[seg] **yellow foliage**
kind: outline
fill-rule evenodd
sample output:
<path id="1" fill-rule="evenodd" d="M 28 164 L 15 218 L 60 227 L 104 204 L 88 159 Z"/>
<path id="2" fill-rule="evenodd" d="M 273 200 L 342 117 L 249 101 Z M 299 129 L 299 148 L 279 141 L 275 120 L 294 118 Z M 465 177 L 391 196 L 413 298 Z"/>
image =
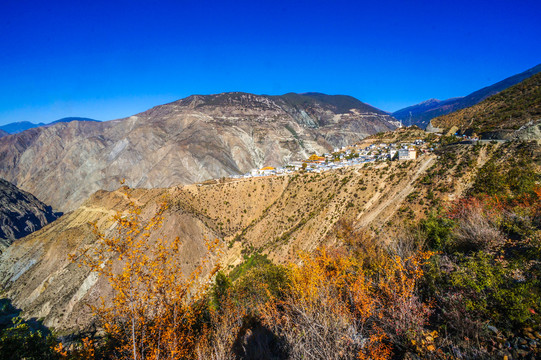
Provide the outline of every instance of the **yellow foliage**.
<path id="1" fill-rule="evenodd" d="M 267 325 L 287 339 L 296 357 L 303 358 L 314 352 L 319 353 L 322 358 L 335 359 L 357 357 L 361 359 L 381 360 L 390 358 L 392 354 L 388 333 L 382 328 L 388 314 L 401 306 L 401 301 L 410 302 L 416 299 L 414 294 L 416 282 L 422 275 L 421 265 L 433 254 L 429 253 L 418 253 L 407 259 L 390 256 L 384 261 L 377 277 L 372 276 L 363 267 L 363 258 L 321 248 L 314 254 L 300 254 L 300 264 L 291 264 L 290 269 L 291 282 L 285 300 L 272 299 L 261 312 Z"/>
<path id="2" fill-rule="evenodd" d="M 163 224 L 163 212 L 167 210 L 167 202 L 162 203 L 154 216 L 148 222 L 143 222 L 140 207 L 130 200 L 129 212 L 125 213 L 118 213 L 113 217 L 117 224 L 115 233 L 108 237 L 95 227 L 99 245 L 93 253 L 84 252 L 81 257 L 82 263 L 101 276 L 107 279 L 113 291 L 113 297 L 109 300 L 102 299 L 102 306 L 94 306 L 93 310 L 101 320 L 103 329 L 120 344 L 116 350 L 120 359 L 176 359 L 184 357 L 192 353 L 196 342 L 194 326 L 199 310 L 195 304 L 200 297 L 206 285 L 205 277 L 211 256 L 217 251 L 218 240 L 207 243 L 208 254 L 190 274 L 183 275 L 180 258 L 182 244 L 178 237 L 172 240 L 159 239 L 151 239 L 151 235 Z M 129 199 L 128 188 L 124 194 Z M 217 271 L 215 267 L 211 274 Z M 87 342 L 85 348 L 91 345 Z"/>

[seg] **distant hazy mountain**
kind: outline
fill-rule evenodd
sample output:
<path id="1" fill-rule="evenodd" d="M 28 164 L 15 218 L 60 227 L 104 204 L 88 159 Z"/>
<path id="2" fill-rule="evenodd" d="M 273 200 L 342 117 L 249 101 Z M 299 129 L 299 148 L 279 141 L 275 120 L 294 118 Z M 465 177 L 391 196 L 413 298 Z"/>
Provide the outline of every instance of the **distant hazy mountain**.
<path id="1" fill-rule="evenodd" d="M 399 120 L 402 120 L 405 125 L 416 125 L 422 128 L 426 127 L 432 118 L 448 114 L 458 110 L 466 108 L 477 104 L 490 96 L 498 93 L 528 78 L 537 73 L 541 72 L 541 63 L 531 69 L 503 80 L 497 83 L 474 92 L 464 97 L 453 98 L 445 100 L 430 99 L 419 104 L 402 109 L 392 113 L 392 116 Z"/>
<path id="2" fill-rule="evenodd" d="M 59 214 L 54 213 L 51 208 L 40 201 L 31 194 L 20 190 L 14 185 L 7 181 L 0 178 L 0 253 L 3 246 L 7 246 L 12 242 L 17 239 L 27 235 L 39 229 L 57 218 Z"/>
<path id="3" fill-rule="evenodd" d="M 21 121 L 23 122 L 15 122 L 0 126 L 0 130 L 2 130 L 10 134 L 14 134 L 17 133 L 33 128 L 46 125 L 43 123 L 39 123 L 37 124 L 26 121 Z"/>
<path id="4" fill-rule="evenodd" d="M 95 122 L 99 120 L 94 120 L 94 119 L 79 117 L 67 117 L 52 122 L 47 124 L 41 123 L 36 124 L 31 122 L 26 121 L 10 123 L 5 125 L 0 126 L 0 130 L 2 130 L 10 134 L 20 133 L 21 132 L 33 128 L 40 127 L 52 124 L 64 122 L 65 123 L 73 121 L 91 121 Z"/>
<path id="5" fill-rule="evenodd" d="M 541 72 L 495 95 L 489 97 L 476 105 L 431 120 L 432 125 L 438 128 L 448 129 L 454 126 L 461 132 L 468 131 L 480 134 L 493 134 L 488 137 L 505 137 L 524 127 L 537 127 L 541 120 Z M 540 136 L 532 134 L 520 134 L 521 137 Z M 539 133 L 541 131 L 531 128 L 532 131 Z"/>
<path id="6" fill-rule="evenodd" d="M 242 173 L 265 166 L 282 166 L 293 160 L 303 159 L 315 152 L 319 154 L 356 142 L 371 134 L 396 128 L 396 120 L 382 111 L 349 96 L 334 96 L 316 93 L 269 96 L 234 92 L 212 95 L 194 95 L 168 104 L 162 105 L 128 118 L 104 122 L 81 122 L 59 123 L 33 129 L 0 139 L 0 175 L 60 210 L 64 211 L 73 209 L 98 189 L 115 190 L 124 177 L 128 186 L 152 188 L 192 183 Z"/>

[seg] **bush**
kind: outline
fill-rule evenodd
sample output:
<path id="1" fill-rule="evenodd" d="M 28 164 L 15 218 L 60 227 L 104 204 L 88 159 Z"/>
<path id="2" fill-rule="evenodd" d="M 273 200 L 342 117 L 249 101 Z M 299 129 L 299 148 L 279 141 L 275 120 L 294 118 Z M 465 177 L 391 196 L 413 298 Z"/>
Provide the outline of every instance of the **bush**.
<path id="1" fill-rule="evenodd" d="M 446 249 L 449 247 L 452 240 L 452 236 L 453 230 L 456 225 L 454 221 L 443 214 L 441 210 L 430 213 L 428 217 L 422 220 L 420 224 L 421 230 L 425 233 L 426 241 L 429 248 L 437 251 Z"/>
<path id="2" fill-rule="evenodd" d="M 52 335 L 48 335 L 42 330 L 37 330 L 32 328 L 29 323 L 18 317 L 13 318 L 13 325 L 3 329 L 0 331 L 0 353 L 5 360 L 18 360 L 22 359 L 35 360 L 59 359 L 59 356 L 53 351 L 53 347 L 57 344 L 56 341 Z"/>
<path id="3" fill-rule="evenodd" d="M 456 203 L 450 215 L 457 222 L 457 226 L 453 229 L 453 241 L 452 245 L 454 249 L 462 252 L 483 250 L 488 251 L 493 251 L 502 246 L 505 240 L 503 235 L 498 228 L 497 223 L 496 214 L 491 214 L 486 205 L 476 199 L 467 199 Z"/>
<path id="4" fill-rule="evenodd" d="M 252 314 L 256 314 L 260 305 L 272 298 L 281 298 L 285 289 L 289 283 L 289 278 L 287 269 L 282 266 L 276 265 L 268 261 L 258 263 L 245 270 L 245 272 L 238 278 L 234 282 L 231 289 L 231 293 L 234 298 L 245 307 L 248 313 Z"/>
<path id="5" fill-rule="evenodd" d="M 541 320 L 533 309 L 539 309 L 541 304 L 539 300 L 539 282 L 535 276 L 528 276 L 520 270 L 520 266 L 502 263 L 496 256 L 481 251 L 470 255 L 461 254 L 453 258 L 445 255 L 435 256 L 426 270 L 427 275 L 424 280 L 424 284 L 428 289 L 428 296 L 433 296 L 437 301 L 439 313 L 443 316 L 441 323 L 461 337 L 481 336 L 481 330 L 488 322 L 507 329 L 519 328 L 532 322 Z"/>

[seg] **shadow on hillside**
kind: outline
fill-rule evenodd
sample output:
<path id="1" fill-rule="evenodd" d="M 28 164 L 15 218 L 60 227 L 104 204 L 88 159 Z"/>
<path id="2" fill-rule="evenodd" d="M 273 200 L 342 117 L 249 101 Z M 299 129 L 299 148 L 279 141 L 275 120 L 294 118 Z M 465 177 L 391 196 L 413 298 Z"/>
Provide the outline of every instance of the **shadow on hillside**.
<path id="1" fill-rule="evenodd" d="M 7 329 L 15 325 L 15 323 L 19 320 L 24 324 L 28 325 L 31 331 L 39 331 L 45 336 L 49 335 L 51 332 L 49 328 L 48 328 L 39 320 L 37 318 L 25 319 L 19 318 L 22 310 L 15 307 L 12 303 L 10 299 L 6 298 L 0 298 L 0 331 Z"/>
<path id="2" fill-rule="evenodd" d="M 248 322 L 240 332 L 234 345 L 234 351 L 237 358 L 248 360 L 272 360 L 288 358 L 284 340 L 275 334 L 268 328 L 255 319 Z"/>

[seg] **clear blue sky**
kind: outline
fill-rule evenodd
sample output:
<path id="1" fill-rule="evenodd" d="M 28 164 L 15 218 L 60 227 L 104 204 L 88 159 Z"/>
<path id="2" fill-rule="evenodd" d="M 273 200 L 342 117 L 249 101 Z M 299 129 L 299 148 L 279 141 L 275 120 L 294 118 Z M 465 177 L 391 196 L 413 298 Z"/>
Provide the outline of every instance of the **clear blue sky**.
<path id="1" fill-rule="evenodd" d="M 0 8 L 0 124 L 16 121 L 48 122 L 65 116 L 80 116 L 106 120 L 123 117 L 193 94 L 206 94 L 230 91 L 241 91 L 263 94 L 316 91 L 332 94 L 348 94 L 389 112 L 434 97 L 440 99 L 464 95 L 541 63 L 541 1 L 414 1 L 293 1 L 136 1 L 73 1 L 55 1 L 2 0 Z"/>

